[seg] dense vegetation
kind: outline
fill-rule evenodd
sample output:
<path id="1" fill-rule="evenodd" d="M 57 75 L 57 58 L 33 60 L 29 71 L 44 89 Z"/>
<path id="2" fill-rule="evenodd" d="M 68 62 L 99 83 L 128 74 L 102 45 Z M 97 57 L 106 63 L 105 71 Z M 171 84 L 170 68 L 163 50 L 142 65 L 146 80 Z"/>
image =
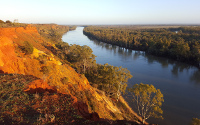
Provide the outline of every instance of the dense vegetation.
<path id="1" fill-rule="evenodd" d="M 104 91 L 106 94 L 107 95 L 118 100 L 120 95 L 122 91 L 124 94 L 127 86 L 128 78 L 129 80 L 132 76 L 129 71 L 125 68 L 113 66 L 108 64 L 100 65 L 102 64 L 97 64 L 97 66 L 92 68 L 91 70 L 87 71 L 86 76 L 90 82 L 90 84 L 99 89 Z"/>
<path id="2" fill-rule="evenodd" d="M 62 35 L 70 30 L 72 30 L 76 28 L 75 26 L 68 26 L 53 24 L 33 24 L 33 27 L 34 25 L 37 29 L 40 35 L 46 39 L 50 42 L 54 43 L 59 42 L 61 42 Z"/>
<path id="3" fill-rule="evenodd" d="M 62 60 L 66 60 L 76 69 L 78 73 L 82 73 L 85 74 L 86 78 L 89 80 L 90 84 L 101 90 L 103 90 L 106 94 L 107 95 L 112 97 L 118 100 L 118 99 L 122 92 L 124 93 L 126 89 L 127 85 L 128 79 L 130 79 L 132 76 L 129 71 L 125 68 L 112 66 L 107 64 L 102 65 L 98 64 L 96 64 L 95 55 L 91 54 L 93 52 L 91 48 L 85 45 L 86 46 L 74 45 L 68 45 L 68 43 L 61 42 L 56 44 L 56 45 L 60 50 L 61 51 L 58 50 L 56 55 Z"/>
<path id="4" fill-rule="evenodd" d="M 107 26 L 90 26 L 84 28 L 84 34 L 91 38 L 92 38 L 108 43 L 131 49 L 138 50 L 146 51 L 147 52 L 154 55 L 168 57 L 177 60 L 185 62 L 198 66 L 200 66 L 200 27 L 189 27 L 157 28 L 153 28 L 155 29 L 149 28 L 141 28 L 141 29 L 129 26 L 118 26 L 120 27 L 111 26 L 105 27 Z"/>

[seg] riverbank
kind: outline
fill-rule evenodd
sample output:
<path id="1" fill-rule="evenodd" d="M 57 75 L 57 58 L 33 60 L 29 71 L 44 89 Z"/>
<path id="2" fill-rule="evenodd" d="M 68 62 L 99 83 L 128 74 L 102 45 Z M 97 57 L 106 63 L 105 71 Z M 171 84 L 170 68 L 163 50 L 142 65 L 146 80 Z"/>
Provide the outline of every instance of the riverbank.
<path id="1" fill-rule="evenodd" d="M 165 101 L 162 107 L 164 120 L 152 119 L 146 120 L 150 123 L 156 123 L 162 125 L 186 125 L 190 124 L 192 118 L 199 117 L 199 112 L 197 112 L 200 108 L 198 105 L 200 105 L 200 100 L 198 99 L 200 96 L 200 76 L 199 78 L 200 71 L 195 67 L 191 65 L 170 59 L 154 56 L 146 53 L 142 51 L 136 51 L 119 47 L 114 45 L 107 44 L 96 40 L 92 40 L 88 39 L 88 37 L 83 34 L 84 27 L 77 27 L 76 31 L 71 31 L 64 35 L 63 36 L 62 40 L 68 44 L 87 45 L 93 50 L 93 54 L 97 56 L 96 58 L 96 63 L 103 64 L 107 63 L 117 67 L 121 66 L 128 69 L 131 73 L 133 77 L 128 82 L 128 87 L 132 87 L 132 85 L 141 83 L 154 85 L 158 89 L 160 89 L 164 96 Z M 133 102 L 128 98 L 124 98 L 134 110 Z"/>
<path id="2" fill-rule="evenodd" d="M 193 27 L 190 28 L 186 27 L 172 28 L 164 29 L 166 28 L 139 29 L 129 28 L 125 26 L 121 26 L 120 28 L 116 27 L 108 26 L 100 27 L 102 26 L 90 26 L 85 28 L 84 27 L 83 33 L 90 38 L 114 45 L 115 45 L 129 49 L 136 50 L 140 50 L 153 55 L 170 58 L 179 61 L 194 65 L 200 68 L 200 43 L 198 39 L 200 39 L 200 33 L 199 35 L 200 28 L 198 27 L 193 28 Z M 178 29 L 181 32 L 176 33 Z"/>

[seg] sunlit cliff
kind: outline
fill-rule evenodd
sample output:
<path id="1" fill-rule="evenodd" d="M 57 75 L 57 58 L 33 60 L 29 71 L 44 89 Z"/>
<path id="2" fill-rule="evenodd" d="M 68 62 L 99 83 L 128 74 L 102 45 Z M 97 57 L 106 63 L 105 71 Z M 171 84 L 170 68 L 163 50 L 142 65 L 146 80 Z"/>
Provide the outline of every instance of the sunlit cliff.
<path id="1" fill-rule="evenodd" d="M 56 96 L 50 95 L 48 96 L 58 101 L 59 100 L 55 98 L 64 98 L 64 95 L 72 97 L 72 105 L 76 109 L 78 114 L 85 118 L 93 121 L 112 120 L 122 120 L 137 121 L 138 117 L 136 113 L 134 113 L 123 98 L 124 97 L 120 97 L 119 101 L 114 100 L 106 96 L 104 92 L 92 87 L 89 83 L 85 76 L 76 72 L 69 64 L 63 64 L 61 60 L 51 52 L 50 48 L 57 50 L 54 44 L 40 34 L 35 26 L 29 25 L 25 27 L 5 28 L 0 28 L 0 71 L 1 75 L 3 75 L 0 79 L 0 84 L 6 83 L 10 80 L 6 80 L 6 75 L 11 74 L 35 77 L 31 80 L 23 87 L 23 92 L 30 94 L 45 93 L 45 92 L 57 94 Z M 25 42 L 26 40 L 32 47 L 31 54 L 26 52 L 30 50 L 25 51 L 24 47 L 26 47 Z M 16 81 L 20 84 L 24 83 L 20 79 L 15 76 Z M 55 114 L 54 117 L 49 121 L 52 123 L 56 122 Z M 36 109 L 38 108 L 35 104 L 31 108 Z M 55 26 L 52 26 L 53 29 L 56 29 Z"/>

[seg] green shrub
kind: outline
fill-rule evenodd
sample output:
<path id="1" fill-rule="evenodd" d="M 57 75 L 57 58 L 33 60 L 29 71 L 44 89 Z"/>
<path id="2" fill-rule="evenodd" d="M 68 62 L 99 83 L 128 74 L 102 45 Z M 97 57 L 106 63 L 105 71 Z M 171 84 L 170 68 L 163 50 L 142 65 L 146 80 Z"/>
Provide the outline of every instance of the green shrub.
<path id="1" fill-rule="evenodd" d="M 25 41 L 24 44 L 25 45 L 21 47 L 22 51 L 26 52 L 24 53 L 27 54 L 32 54 L 34 49 L 32 45 L 32 44 L 27 41 Z"/>

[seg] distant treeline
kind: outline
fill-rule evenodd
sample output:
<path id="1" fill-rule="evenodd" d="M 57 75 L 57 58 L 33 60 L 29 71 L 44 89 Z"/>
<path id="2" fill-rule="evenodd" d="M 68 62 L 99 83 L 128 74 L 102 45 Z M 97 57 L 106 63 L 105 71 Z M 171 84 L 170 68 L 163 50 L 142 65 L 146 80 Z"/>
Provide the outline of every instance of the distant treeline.
<path id="1" fill-rule="evenodd" d="M 154 55 L 160 56 L 167 57 L 180 61 L 189 63 L 198 66 L 200 66 L 200 26 L 175 27 L 159 28 L 158 27 L 154 28 L 140 28 L 132 26 L 128 27 L 129 26 L 118 26 L 120 27 L 112 26 L 90 26 L 84 28 L 84 34 L 91 38 L 95 39 L 111 44 L 118 45 L 118 46 L 136 50 L 141 50 Z"/>

